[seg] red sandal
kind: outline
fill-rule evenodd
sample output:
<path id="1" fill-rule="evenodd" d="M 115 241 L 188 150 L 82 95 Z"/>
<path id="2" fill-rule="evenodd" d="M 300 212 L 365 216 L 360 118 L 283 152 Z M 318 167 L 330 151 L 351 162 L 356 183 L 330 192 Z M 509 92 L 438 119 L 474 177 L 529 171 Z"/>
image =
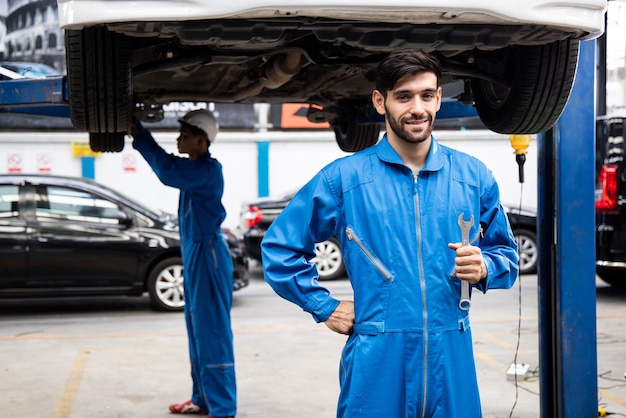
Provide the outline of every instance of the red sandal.
<path id="1" fill-rule="evenodd" d="M 169 406 L 170 412 L 176 414 L 207 414 L 204 410 L 190 400 L 186 401 L 186 402 L 178 404 L 173 404 Z"/>

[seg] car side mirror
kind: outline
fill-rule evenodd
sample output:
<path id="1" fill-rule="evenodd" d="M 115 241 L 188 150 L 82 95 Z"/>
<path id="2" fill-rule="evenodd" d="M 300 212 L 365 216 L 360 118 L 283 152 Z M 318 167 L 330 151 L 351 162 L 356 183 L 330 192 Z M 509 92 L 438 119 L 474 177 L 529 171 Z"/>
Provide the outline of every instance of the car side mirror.
<path id="1" fill-rule="evenodd" d="M 126 227 L 130 227 L 132 224 L 132 217 L 126 212 L 122 210 L 119 210 L 118 213 L 118 217 L 117 217 L 119 225 L 125 226 Z"/>

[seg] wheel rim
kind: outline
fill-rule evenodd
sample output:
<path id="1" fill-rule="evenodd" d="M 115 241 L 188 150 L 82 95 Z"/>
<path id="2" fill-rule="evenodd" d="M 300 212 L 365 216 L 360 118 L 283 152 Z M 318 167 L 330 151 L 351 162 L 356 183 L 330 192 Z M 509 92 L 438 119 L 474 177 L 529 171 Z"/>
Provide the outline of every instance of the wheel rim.
<path id="1" fill-rule="evenodd" d="M 160 301 L 165 305 L 172 308 L 178 308 L 183 307 L 185 303 L 184 299 L 183 274 L 183 265 L 172 265 L 161 271 L 157 277 L 155 286 L 156 294 Z"/>
<path id="2" fill-rule="evenodd" d="M 343 262 L 342 255 L 339 246 L 335 243 L 331 241 L 324 241 L 324 242 L 316 244 L 316 256 L 312 261 L 316 264 L 320 279 L 322 279 L 333 276 L 335 274 L 341 269 Z"/>
<path id="3" fill-rule="evenodd" d="M 518 245 L 519 249 L 519 260 L 520 272 L 524 273 L 533 270 L 536 265 L 537 261 L 538 254 L 536 244 L 529 236 L 522 234 L 516 236 L 516 241 Z"/>

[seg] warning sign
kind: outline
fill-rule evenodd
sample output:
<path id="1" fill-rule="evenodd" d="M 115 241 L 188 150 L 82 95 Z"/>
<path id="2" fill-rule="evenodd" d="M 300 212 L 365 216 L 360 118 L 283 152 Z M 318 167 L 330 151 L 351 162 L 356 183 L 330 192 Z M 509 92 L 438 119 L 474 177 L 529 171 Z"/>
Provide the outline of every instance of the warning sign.
<path id="1" fill-rule="evenodd" d="M 72 155 L 76 157 L 93 157 L 101 155 L 101 153 L 92 151 L 89 143 L 85 142 L 72 141 L 71 143 Z"/>
<path id="2" fill-rule="evenodd" d="M 37 163 L 39 172 L 51 172 L 52 165 L 51 162 L 51 158 L 49 154 L 38 154 L 37 157 Z"/>
<path id="3" fill-rule="evenodd" d="M 21 173 L 22 171 L 22 158 L 21 154 L 17 153 L 12 153 L 8 155 L 7 165 L 9 174 L 10 173 Z"/>
<path id="4" fill-rule="evenodd" d="M 136 170 L 136 156 L 133 154 L 124 154 L 122 162 L 124 171 L 129 172 L 135 172 Z"/>

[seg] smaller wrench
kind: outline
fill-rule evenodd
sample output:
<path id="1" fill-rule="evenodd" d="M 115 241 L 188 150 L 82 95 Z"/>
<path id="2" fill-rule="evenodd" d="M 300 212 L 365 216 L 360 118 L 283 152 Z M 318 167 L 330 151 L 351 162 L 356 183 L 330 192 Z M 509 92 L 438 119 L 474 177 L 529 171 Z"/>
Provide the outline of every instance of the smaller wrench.
<path id="1" fill-rule="evenodd" d="M 461 230 L 462 238 L 461 246 L 466 246 L 470 245 L 469 240 L 470 230 L 474 223 L 473 215 L 471 216 L 469 221 L 464 221 L 463 217 L 465 213 L 461 213 L 458 218 L 458 224 Z M 471 303 L 469 293 L 469 282 L 465 280 L 461 280 L 461 295 L 459 303 L 459 308 L 463 310 L 469 310 Z"/>

